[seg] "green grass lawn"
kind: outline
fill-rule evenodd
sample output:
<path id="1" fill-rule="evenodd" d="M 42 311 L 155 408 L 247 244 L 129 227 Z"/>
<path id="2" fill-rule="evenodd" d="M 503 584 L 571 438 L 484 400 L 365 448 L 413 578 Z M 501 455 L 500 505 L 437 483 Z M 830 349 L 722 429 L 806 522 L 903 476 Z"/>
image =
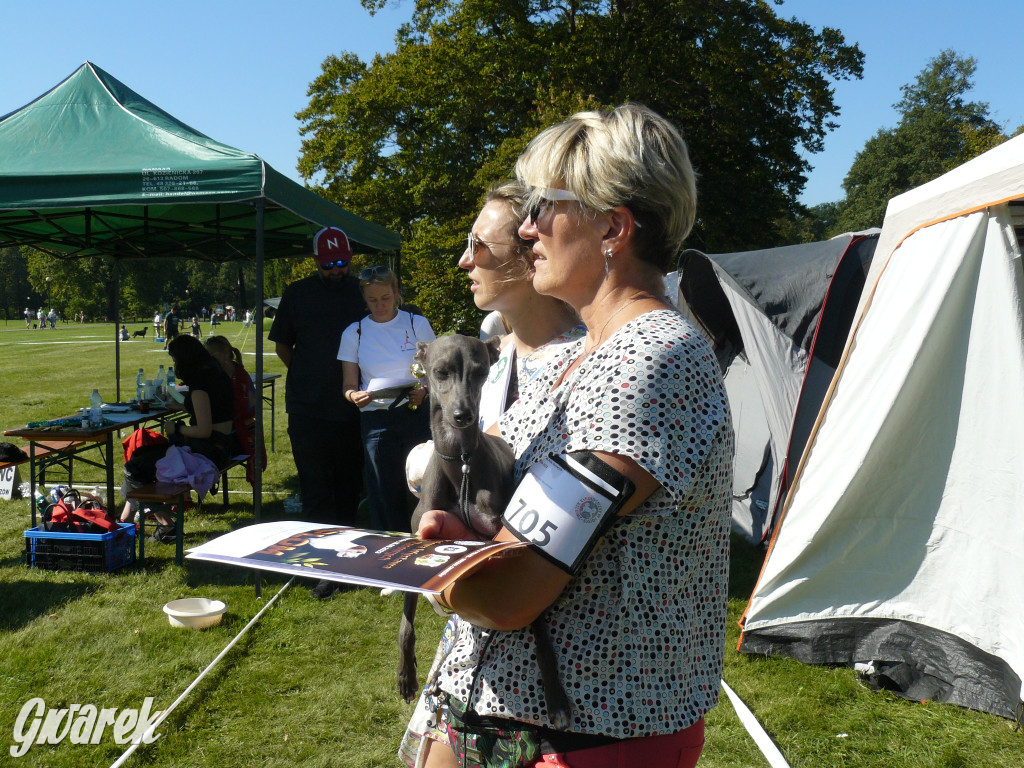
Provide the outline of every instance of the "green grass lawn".
<path id="1" fill-rule="evenodd" d="M 91 704 L 99 708 L 140 708 L 149 696 L 158 710 L 170 705 L 287 580 L 264 574 L 261 600 L 256 597 L 252 572 L 205 563 L 173 564 L 173 546 L 148 544 L 146 565 L 103 574 L 40 571 L 24 567 L 24 531 L 30 523 L 27 500 L 0 501 L 0 765 L 70 767 L 111 765 L 123 751 L 108 728 L 99 744 L 35 744 L 23 758 L 10 757 L 16 718 L 25 702 L 40 696 L 49 708 Z M 138 749 L 127 766 L 399 766 L 395 753 L 410 708 L 395 692 L 396 640 L 401 600 L 364 589 L 341 594 L 325 604 L 310 597 L 307 583 L 294 583 L 165 722 L 155 743 Z M 789 659 L 752 658 L 735 653 L 738 620 L 760 567 L 760 551 L 734 541 L 726 680 L 751 708 L 793 766 L 939 766 L 1024 766 L 1024 736 L 1005 720 L 944 705 L 909 702 L 864 688 L 852 670 L 805 666 Z M 0 427 L 13 428 L 34 420 L 66 414 L 86 404 L 94 387 L 109 401 L 114 399 L 112 326 L 60 326 L 55 331 L 26 331 L 22 323 L 0 326 Z M 707 742 L 701 767 L 767 765 L 724 698 L 707 719 Z M 264 477 L 263 519 L 289 519 L 284 502 L 298 491 L 286 431 L 282 380 L 277 390 L 276 445 Z M 217 500 L 187 514 L 186 547 L 253 521 L 251 495 L 244 481 L 235 481 L 228 510 Z M 229 606 L 223 624 L 200 632 L 172 628 L 161 610 L 164 602 L 189 595 L 223 599 Z M 131 397 L 138 367 L 151 374 L 169 359 L 152 337 L 121 345 L 122 399 Z M 429 610 L 417 611 L 420 673 L 428 668 L 443 622 Z M 255 336 L 234 322 L 218 329 L 244 351 L 246 368 L 254 371 Z M 92 487 L 103 478 L 77 469 L 75 483 Z M 276 357 L 266 355 L 267 372 L 284 372 Z"/>

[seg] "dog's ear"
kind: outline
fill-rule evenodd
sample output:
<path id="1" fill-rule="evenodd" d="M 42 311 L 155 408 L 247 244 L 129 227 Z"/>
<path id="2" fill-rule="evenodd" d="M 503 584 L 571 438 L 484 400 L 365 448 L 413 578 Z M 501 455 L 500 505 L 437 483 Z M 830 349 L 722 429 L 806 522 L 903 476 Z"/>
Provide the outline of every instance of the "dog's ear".
<path id="1" fill-rule="evenodd" d="M 417 349 L 414 358 L 415 361 L 425 365 L 427 357 L 427 350 L 431 342 L 418 341 L 417 344 Z"/>
<path id="2" fill-rule="evenodd" d="M 489 361 L 492 366 L 497 361 L 500 356 L 501 338 L 497 336 L 492 336 L 484 342 L 488 349 Z"/>

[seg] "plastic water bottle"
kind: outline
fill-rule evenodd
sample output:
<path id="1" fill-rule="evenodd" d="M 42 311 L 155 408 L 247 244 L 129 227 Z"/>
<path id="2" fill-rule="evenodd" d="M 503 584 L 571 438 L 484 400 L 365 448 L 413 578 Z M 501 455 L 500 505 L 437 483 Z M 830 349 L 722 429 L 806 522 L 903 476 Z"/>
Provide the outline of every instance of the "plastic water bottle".
<path id="1" fill-rule="evenodd" d="M 143 368 L 139 368 L 136 381 L 136 401 L 140 402 L 145 398 L 144 385 L 145 380 Z"/>
<path id="2" fill-rule="evenodd" d="M 37 486 L 36 489 L 35 502 L 37 510 L 42 511 L 50 504 L 47 489 L 43 486 Z"/>
<path id="3" fill-rule="evenodd" d="M 168 392 L 175 389 L 176 385 L 176 380 L 173 366 L 169 366 L 167 372 L 166 383 Z"/>
<path id="4" fill-rule="evenodd" d="M 95 486 L 92 490 L 92 495 L 96 497 L 100 500 L 101 505 L 105 508 L 107 504 L 106 497 L 105 488 L 99 486 Z"/>
<path id="5" fill-rule="evenodd" d="M 98 426 L 102 424 L 102 399 L 97 389 L 94 389 L 90 397 L 90 405 L 89 418 L 91 426 Z"/>
<path id="6" fill-rule="evenodd" d="M 162 396 L 166 394 L 165 390 L 166 384 L 166 377 L 164 365 L 161 364 L 158 369 L 157 376 L 156 375 L 155 385 L 158 390 L 158 393 Z"/>

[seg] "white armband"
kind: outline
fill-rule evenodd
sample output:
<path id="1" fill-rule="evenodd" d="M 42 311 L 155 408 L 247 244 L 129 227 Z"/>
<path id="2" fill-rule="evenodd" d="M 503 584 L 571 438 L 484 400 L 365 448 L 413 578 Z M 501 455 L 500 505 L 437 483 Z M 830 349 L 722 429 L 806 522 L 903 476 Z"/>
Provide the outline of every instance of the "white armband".
<path id="1" fill-rule="evenodd" d="M 635 486 L 629 479 L 589 452 L 576 452 L 568 455 L 550 457 L 532 466 L 518 486 L 502 518 L 503 524 L 523 542 L 570 574 L 576 574 L 591 551 L 610 526 L 625 502 L 633 494 Z"/>

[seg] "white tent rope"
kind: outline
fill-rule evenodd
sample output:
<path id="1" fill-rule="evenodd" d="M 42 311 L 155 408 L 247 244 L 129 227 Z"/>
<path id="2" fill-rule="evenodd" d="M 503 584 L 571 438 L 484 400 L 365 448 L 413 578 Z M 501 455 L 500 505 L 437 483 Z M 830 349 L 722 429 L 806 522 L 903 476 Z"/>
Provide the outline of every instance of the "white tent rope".
<path id="1" fill-rule="evenodd" d="M 760 749 L 772 768 L 790 768 L 788 763 L 778 748 L 757 720 L 753 713 L 723 679 L 721 683 L 739 719 Z"/>
<path id="2" fill-rule="evenodd" d="M 156 720 L 146 730 L 139 741 L 134 741 L 126 751 L 112 764 L 109 768 L 120 768 L 128 758 L 140 745 L 146 738 L 150 737 L 169 715 L 219 662 L 246 632 L 259 620 L 262 615 L 292 584 L 296 577 L 292 577 L 266 604 L 192 682 L 170 706 L 162 712 Z"/>

